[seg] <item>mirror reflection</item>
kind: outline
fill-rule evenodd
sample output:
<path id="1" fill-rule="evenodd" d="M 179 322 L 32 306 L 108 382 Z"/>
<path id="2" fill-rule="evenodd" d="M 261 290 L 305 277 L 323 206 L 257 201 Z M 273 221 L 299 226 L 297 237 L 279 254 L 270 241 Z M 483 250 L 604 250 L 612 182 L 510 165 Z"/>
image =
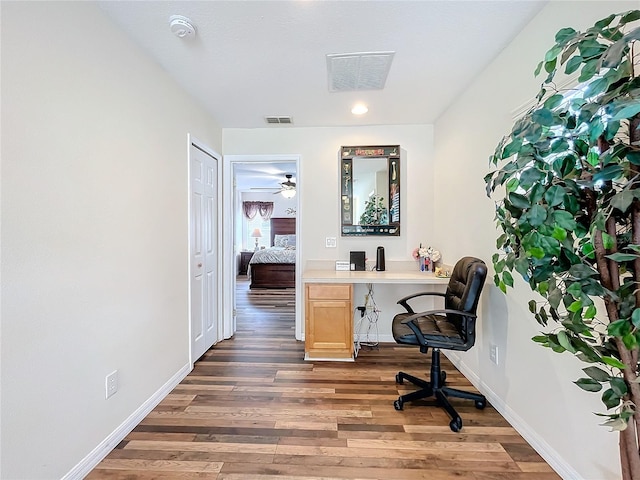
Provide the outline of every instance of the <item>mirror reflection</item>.
<path id="1" fill-rule="evenodd" d="M 400 203 L 399 146 L 342 147 L 341 154 L 341 185 L 342 235 L 399 235 L 400 229 Z"/>

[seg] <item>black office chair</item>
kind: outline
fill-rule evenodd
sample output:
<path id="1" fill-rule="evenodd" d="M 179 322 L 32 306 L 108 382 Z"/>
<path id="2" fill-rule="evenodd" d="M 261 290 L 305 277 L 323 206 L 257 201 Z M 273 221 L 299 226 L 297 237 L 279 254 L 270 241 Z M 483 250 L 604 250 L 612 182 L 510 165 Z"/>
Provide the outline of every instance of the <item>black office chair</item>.
<path id="1" fill-rule="evenodd" d="M 394 403 L 395 410 L 402 410 L 405 402 L 435 396 L 438 405 L 444 408 L 451 417 L 450 427 L 452 431 L 457 432 L 462 428 L 462 420 L 446 397 L 456 397 L 474 400 L 476 408 L 483 409 L 486 405 L 486 398 L 480 394 L 455 389 L 445 386 L 446 374 L 440 367 L 440 349 L 467 351 L 475 344 L 475 327 L 477 306 L 487 273 L 487 269 L 484 261 L 471 257 L 464 257 L 457 262 L 454 268 L 445 293 L 433 292 L 423 292 L 407 296 L 396 302 L 405 308 L 407 312 L 396 315 L 393 320 L 392 331 L 395 341 L 400 344 L 418 345 L 422 353 L 427 353 L 432 347 L 432 359 L 429 382 L 403 372 L 396 374 L 396 382 L 401 385 L 405 379 L 422 389 L 400 396 Z M 408 303 L 411 299 L 427 295 L 444 296 L 444 309 L 416 313 Z"/>

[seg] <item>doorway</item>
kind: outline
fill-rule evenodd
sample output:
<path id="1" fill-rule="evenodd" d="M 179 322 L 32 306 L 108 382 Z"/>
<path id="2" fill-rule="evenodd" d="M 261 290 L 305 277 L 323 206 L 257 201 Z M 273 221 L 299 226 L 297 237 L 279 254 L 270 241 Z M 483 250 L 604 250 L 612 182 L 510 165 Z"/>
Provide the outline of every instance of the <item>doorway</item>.
<path id="1" fill-rule="evenodd" d="M 189 136 L 189 270 L 190 307 L 189 309 L 190 361 L 192 365 L 213 345 L 221 339 L 220 330 L 220 290 L 221 240 L 218 211 L 221 203 L 219 170 L 221 165 L 219 156 L 195 139 Z"/>
<path id="2" fill-rule="evenodd" d="M 237 188 L 237 172 L 242 170 L 244 166 L 249 165 L 266 167 L 277 165 L 288 164 L 287 171 L 293 172 L 298 179 L 297 190 L 300 190 L 300 155 L 230 155 L 224 157 L 223 179 L 224 197 L 224 217 L 229 220 L 225 222 L 225 228 L 223 234 L 224 283 L 223 292 L 225 306 L 223 310 L 224 326 L 224 338 L 230 338 L 236 330 L 236 276 L 240 254 L 243 247 L 247 249 L 246 240 L 242 238 L 242 209 L 241 188 Z M 302 340 L 301 276 L 302 268 L 301 262 L 300 211 L 300 193 L 295 195 L 294 212 L 289 214 L 296 217 L 296 235 L 298 239 L 296 249 L 296 287 L 295 310 L 295 339 Z M 278 190 L 271 189 L 270 196 Z M 281 181 L 287 180 L 283 173 Z"/>

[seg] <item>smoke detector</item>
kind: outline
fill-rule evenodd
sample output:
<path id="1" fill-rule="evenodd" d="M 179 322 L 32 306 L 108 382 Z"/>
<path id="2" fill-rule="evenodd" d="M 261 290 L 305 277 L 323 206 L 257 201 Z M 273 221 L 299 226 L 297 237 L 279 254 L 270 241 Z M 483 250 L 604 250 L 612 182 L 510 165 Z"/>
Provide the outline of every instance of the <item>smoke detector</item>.
<path id="1" fill-rule="evenodd" d="M 194 25 L 191 20 L 186 17 L 179 15 L 174 15 L 170 17 L 170 26 L 171 32 L 175 34 L 178 38 L 190 38 L 194 37 L 196 33 L 196 29 Z"/>

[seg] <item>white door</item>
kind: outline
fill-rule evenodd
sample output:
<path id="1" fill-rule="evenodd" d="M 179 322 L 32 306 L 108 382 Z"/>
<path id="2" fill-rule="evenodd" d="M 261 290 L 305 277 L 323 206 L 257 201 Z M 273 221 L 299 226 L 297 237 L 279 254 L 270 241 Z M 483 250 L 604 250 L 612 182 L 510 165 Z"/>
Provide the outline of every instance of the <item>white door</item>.
<path id="1" fill-rule="evenodd" d="M 191 240 L 190 248 L 191 296 L 191 361 L 195 363 L 218 339 L 218 335 L 217 260 L 218 238 L 217 226 L 218 198 L 217 159 L 191 143 L 190 148 L 191 202 L 190 234 Z"/>

